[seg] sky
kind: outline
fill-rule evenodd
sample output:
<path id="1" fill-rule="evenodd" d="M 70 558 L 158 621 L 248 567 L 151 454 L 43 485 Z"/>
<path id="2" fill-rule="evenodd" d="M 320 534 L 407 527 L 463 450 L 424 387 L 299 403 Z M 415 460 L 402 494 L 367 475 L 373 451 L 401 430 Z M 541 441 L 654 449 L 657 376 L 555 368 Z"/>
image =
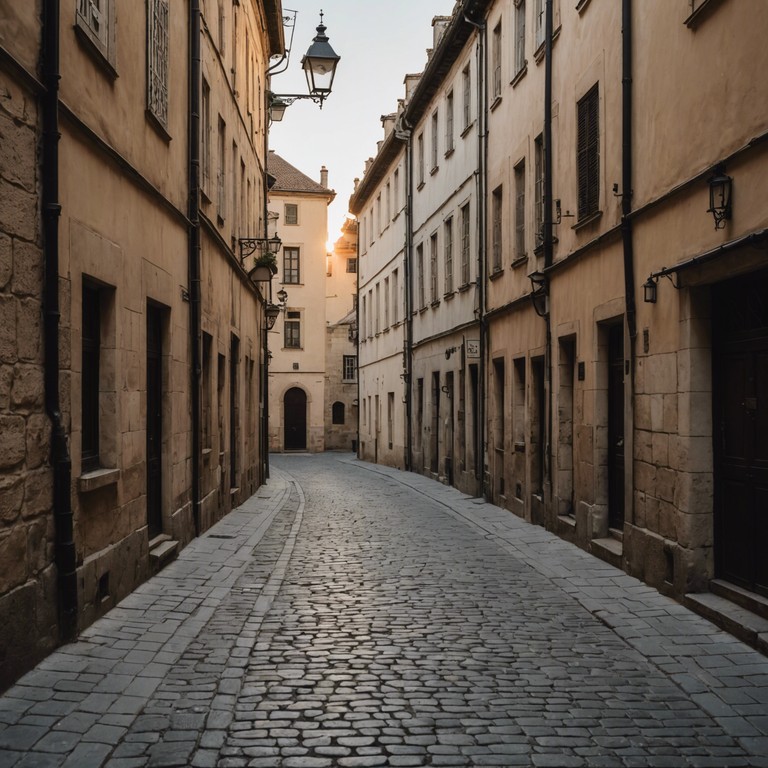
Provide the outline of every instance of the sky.
<path id="1" fill-rule="evenodd" d="M 289 68 L 272 79 L 272 90 L 278 94 L 307 93 L 306 79 L 301 68 L 301 59 L 315 36 L 322 9 L 330 45 L 340 57 L 332 92 L 321 109 L 309 99 L 299 100 L 289 106 L 282 121 L 271 125 L 268 145 L 292 165 L 319 183 L 321 165 L 329 170 L 329 185 L 338 195 L 329 207 L 328 230 L 331 243 L 338 239 L 356 177 L 362 178 L 366 159 L 376 155 L 378 141 L 384 137 L 380 116 L 396 111 L 398 99 L 404 97 L 404 75 L 423 71 L 427 60 L 426 52 L 432 45 L 432 18 L 437 15 L 450 16 L 455 0 L 283 0 L 284 15 L 290 10 L 298 11 Z"/>

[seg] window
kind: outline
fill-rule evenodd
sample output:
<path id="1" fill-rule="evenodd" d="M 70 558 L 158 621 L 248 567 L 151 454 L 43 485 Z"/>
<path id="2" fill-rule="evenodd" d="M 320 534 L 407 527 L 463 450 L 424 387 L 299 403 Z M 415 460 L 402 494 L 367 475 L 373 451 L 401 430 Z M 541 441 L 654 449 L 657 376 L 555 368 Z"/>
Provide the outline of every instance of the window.
<path id="1" fill-rule="evenodd" d="M 380 289 L 380 285 L 378 282 L 375 287 L 375 315 L 374 320 L 375 328 L 375 332 L 377 335 L 380 333 L 381 325 L 380 326 L 381 318 Z"/>
<path id="2" fill-rule="evenodd" d="M 470 206 L 468 202 L 461 209 L 461 284 L 465 286 L 469 284 L 470 276 Z"/>
<path id="3" fill-rule="evenodd" d="M 544 211 L 543 204 L 544 170 L 544 159 L 543 136 L 540 134 L 534 141 L 534 150 L 535 154 L 534 161 L 534 223 L 536 242 L 536 248 L 543 242 L 543 215 Z"/>
<path id="4" fill-rule="evenodd" d="M 332 408 L 332 424 L 337 425 L 343 425 L 345 422 L 345 408 L 344 403 L 338 401 L 333 403 Z"/>
<path id="5" fill-rule="evenodd" d="M 218 0 L 218 47 L 221 54 L 223 55 L 225 51 L 225 42 L 226 38 L 225 33 L 225 15 L 224 0 Z"/>
<path id="6" fill-rule="evenodd" d="M 501 98 L 501 59 L 502 29 L 500 21 L 493 30 L 492 45 L 493 90 L 493 98 Z"/>
<path id="7" fill-rule="evenodd" d="M 212 344 L 213 340 L 211 335 L 202 331 L 202 448 L 212 448 L 212 411 L 213 407 L 212 394 L 212 387 L 213 383 L 212 378 Z"/>
<path id="8" fill-rule="evenodd" d="M 377 196 L 375 207 L 376 219 L 376 230 L 380 235 L 383 230 L 382 226 L 381 211 L 381 192 Z"/>
<path id="9" fill-rule="evenodd" d="M 425 168 L 424 145 L 423 133 L 417 137 L 417 153 L 418 175 L 418 183 L 420 186 L 424 184 L 425 178 Z"/>
<path id="10" fill-rule="evenodd" d="M 388 276 L 384 280 L 384 286 L 383 307 L 384 315 L 383 328 L 388 329 L 390 325 L 390 280 Z"/>
<path id="11" fill-rule="evenodd" d="M 537 49 L 544 43 L 546 27 L 545 18 L 545 9 L 546 5 L 545 0 L 535 0 L 534 3 L 535 25 L 535 46 Z"/>
<path id="12" fill-rule="evenodd" d="M 470 67 L 468 64 L 464 69 L 462 74 L 463 90 L 463 129 L 465 130 L 469 127 L 471 120 L 471 86 Z"/>
<path id="13" fill-rule="evenodd" d="M 436 111 L 432 114 L 431 123 L 431 138 L 432 142 L 431 151 L 431 168 L 434 173 L 438 166 L 438 135 L 439 125 L 438 112 Z"/>
<path id="14" fill-rule="evenodd" d="M 392 217 L 391 202 L 391 186 L 390 182 L 387 182 L 385 190 L 385 227 L 388 226 L 390 221 Z"/>
<path id="15" fill-rule="evenodd" d="M 600 163 L 599 150 L 599 90 L 596 84 L 578 103 L 577 154 L 578 194 L 578 219 L 582 220 L 598 212 L 600 187 L 599 180 Z"/>
<path id="16" fill-rule="evenodd" d="M 218 216 L 223 221 L 226 215 L 226 125 L 223 119 L 219 115 L 218 126 L 218 174 L 217 178 L 218 200 Z"/>
<path id="17" fill-rule="evenodd" d="M 203 78 L 201 92 L 201 141 L 202 145 L 201 150 L 202 175 L 203 189 L 210 191 L 211 161 L 211 129 L 210 106 L 210 87 L 206 80 Z"/>
<path id="18" fill-rule="evenodd" d="M 284 224 L 286 225 L 295 226 L 299 224 L 298 213 L 298 204 L 292 203 L 285 203 L 284 208 Z"/>
<path id="19" fill-rule="evenodd" d="M 394 323 L 398 323 L 400 318 L 398 302 L 399 300 L 399 279 L 398 270 L 394 269 L 392 275 L 392 288 L 391 292 L 392 300 L 392 320 Z"/>
<path id="20" fill-rule="evenodd" d="M 168 0 L 148 0 L 147 7 L 147 110 L 164 128 L 168 128 L 168 92 L 169 40 L 169 5 Z"/>
<path id="21" fill-rule="evenodd" d="M 423 244 L 419 244 L 417 247 L 417 261 L 418 283 L 418 297 L 419 307 L 423 307 L 426 305 L 425 294 L 424 257 L 423 248 Z"/>
<path id="22" fill-rule="evenodd" d="M 367 328 L 367 299 L 365 295 L 362 298 L 361 310 L 359 314 L 360 330 L 360 339 L 364 340 L 367 336 L 366 330 Z"/>
<path id="23" fill-rule="evenodd" d="M 444 290 L 447 295 L 453 292 L 453 217 L 449 217 L 444 224 Z"/>
<path id="24" fill-rule="evenodd" d="M 357 357 L 354 355 L 343 355 L 343 365 L 342 376 L 344 381 L 354 381 L 357 377 Z"/>
<path id="25" fill-rule="evenodd" d="M 500 185 L 492 194 L 492 270 L 495 272 L 502 270 L 502 244 L 503 190 Z"/>
<path id="26" fill-rule="evenodd" d="M 436 232 L 430 236 L 430 299 L 433 304 L 438 301 L 438 237 Z"/>
<path id="27" fill-rule="evenodd" d="M 525 216 L 525 162 L 523 159 L 514 169 L 515 195 L 515 259 L 522 259 L 526 258 Z"/>
<path id="28" fill-rule="evenodd" d="M 346 273 L 357 273 L 357 258 L 346 258 Z"/>
<path id="29" fill-rule="evenodd" d="M 394 213 L 396 216 L 399 212 L 400 206 L 400 188 L 399 169 L 395 169 L 393 176 L 393 199 Z"/>
<path id="30" fill-rule="evenodd" d="M 525 55 L 525 30 L 526 0 L 516 0 L 515 13 L 515 74 L 519 73 L 525 68 L 527 63 Z"/>
<path id="31" fill-rule="evenodd" d="M 387 422 L 387 433 L 388 447 L 391 451 L 393 447 L 394 419 L 395 397 L 394 392 L 388 392 L 388 399 Z"/>
<path id="32" fill-rule="evenodd" d="M 75 28 L 80 37 L 91 45 L 92 49 L 102 56 L 113 72 L 116 60 L 115 49 L 115 0 L 77 0 Z"/>
<path id="33" fill-rule="evenodd" d="M 300 248 L 296 247 L 283 247 L 283 283 L 290 284 L 300 284 Z"/>
<path id="34" fill-rule="evenodd" d="M 100 424 L 99 420 L 100 388 L 101 312 L 99 289 L 91 284 L 83 283 L 82 296 L 82 376 L 81 387 L 82 401 L 81 472 L 86 473 L 99 467 L 99 438 Z"/>
<path id="35" fill-rule="evenodd" d="M 446 155 L 453 151 L 454 147 L 454 94 L 452 89 L 447 95 L 446 99 L 445 136 Z"/>
<path id="36" fill-rule="evenodd" d="M 301 349 L 301 313 L 298 311 L 287 311 L 284 326 L 284 348 Z"/>

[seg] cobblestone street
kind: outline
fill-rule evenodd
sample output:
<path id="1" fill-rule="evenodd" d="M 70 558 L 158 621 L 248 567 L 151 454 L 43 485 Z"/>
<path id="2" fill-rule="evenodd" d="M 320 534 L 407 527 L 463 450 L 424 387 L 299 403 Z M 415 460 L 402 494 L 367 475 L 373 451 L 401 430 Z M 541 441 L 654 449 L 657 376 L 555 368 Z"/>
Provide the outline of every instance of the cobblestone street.
<path id="1" fill-rule="evenodd" d="M 318 768 L 329 766 L 768 766 L 768 659 L 638 581 L 510 513 L 420 476 L 360 462 L 349 454 L 272 456 L 272 479 L 254 497 L 182 552 L 178 559 L 81 635 L 80 640 L 55 652 L 0 699 L 0 767 L 259 766 Z"/>

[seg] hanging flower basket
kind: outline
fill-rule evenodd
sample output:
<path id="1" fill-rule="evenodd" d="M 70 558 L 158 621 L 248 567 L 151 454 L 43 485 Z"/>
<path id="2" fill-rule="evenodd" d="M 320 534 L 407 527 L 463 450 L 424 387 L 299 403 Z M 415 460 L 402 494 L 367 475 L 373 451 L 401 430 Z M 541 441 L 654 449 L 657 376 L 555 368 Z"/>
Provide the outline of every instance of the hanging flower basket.
<path id="1" fill-rule="evenodd" d="M 255 258 L 253 267 L 249 272 L 250 279 L 254 281 L 269 281 L 278 270 L 276 255 L 272 253 L 266 253 Z"/>

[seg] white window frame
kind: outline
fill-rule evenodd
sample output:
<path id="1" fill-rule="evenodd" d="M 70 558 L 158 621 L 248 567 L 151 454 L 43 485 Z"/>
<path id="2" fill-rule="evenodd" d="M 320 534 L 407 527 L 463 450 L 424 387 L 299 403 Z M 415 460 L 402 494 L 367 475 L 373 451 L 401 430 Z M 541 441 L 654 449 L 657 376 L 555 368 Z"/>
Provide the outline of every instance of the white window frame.
<path id="1" fill-rule="evenodd" d="M 92 49 L 103 57 L 104 62 L 109 65 L 109 69 L 114 73 L 116 61 L 115 42 L 116 0 L 76 0 L 75 29 L 80 33 L 81 37 L 91 45 Z"/>

